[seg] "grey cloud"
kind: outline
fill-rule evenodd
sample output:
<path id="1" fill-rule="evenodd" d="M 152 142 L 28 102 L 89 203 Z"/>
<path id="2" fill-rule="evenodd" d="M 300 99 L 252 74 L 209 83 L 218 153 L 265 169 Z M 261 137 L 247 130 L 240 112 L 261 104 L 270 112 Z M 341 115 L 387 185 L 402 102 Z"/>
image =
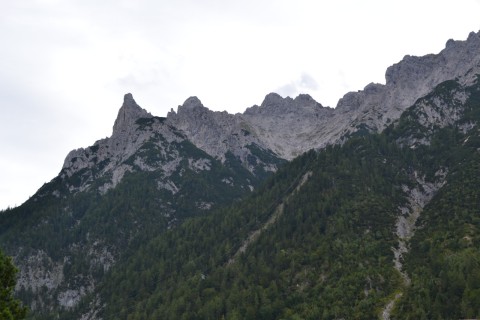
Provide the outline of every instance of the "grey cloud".
<path id="1" fill-rule="evenodd" d="M 307 73 L 303 73 L 301 76 L 300 81 L 300 87 L 303 88 L 307 89 L 316 90 L 320 87 L 319 86 L 315 79 L 308 74 Z"/>
<path id="2" fill-rule="evenodd" d="M 306 93 L 306 91 L 315 91 L 319 89 L 319 85 L 315 79 L 307 73 L 302 73 L 299 79 L 286 84 L 276 89 L 275 92 L 285 97 L 287 96 L 294 97 L 301 93 Z"/>
<path id="3" fill-rule="evenodd" d="M 282 86 L 275 90 L 275 92 L 284 97 L 291 96 L 289 97 L 295 96 L 298 91 L 298 89 L 295 83 L 293 81 L 292 83 L 286 84 Z"/>

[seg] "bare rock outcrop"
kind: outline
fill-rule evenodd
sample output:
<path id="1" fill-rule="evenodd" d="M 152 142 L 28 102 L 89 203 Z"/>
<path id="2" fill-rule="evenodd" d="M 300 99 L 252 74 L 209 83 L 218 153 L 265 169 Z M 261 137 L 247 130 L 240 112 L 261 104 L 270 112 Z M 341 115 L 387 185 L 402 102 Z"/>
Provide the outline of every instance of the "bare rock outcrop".
<path id="1" fill-rule="evenodd" d="M 274 171 L 277 169 L 273 158 L 277 158 L 277 154 L 265 142 L 262 136 L 258 135 L 251 123 L 238 114 L 233 115 L 226 112 L 214 112 L 205 107 L 197 97 L 190 97 L 185 101 L 183 105 L 179 106 L 176 112 L 172 110 L 167 114 L 167 123 L 172 126 L 178 129 L 197 147 L 213 157 L 218 159 L 223 162 L 227 159 L 227 155 L 230 154 L 238 158 L 244 167 L 253 172 L 260 166 L 265 171 Z M 258 156 L 253 149 L 260 149 L 267 157 Z M 268 155 L 274 157 L 268 162 Z"/>
<path id="2" fill-rule="evenodd" d="M 403 59 L 386 70 L 386 84 L 370 83 L 362 90 L 345 94 L 339 101 L 335 109 L 324 107 L 308 95 L 303 94 L 293 99 L 289 97 L 284 98 L 275 93 L 268 94 L 260 106 L 256 105 L 246 109 L 245 113 L 232 115 L 225 112 L 213 112 L 204 107 L 196 97 L 189 98 L 183 106 L 179 106 L 177 114 L 173 110 L 168 116 L 168 120 L 184 132 L 191 141 L 209 154 L 223 159 L 227 150 L 231 150 L 245 162 L 244 146 L 253 143 L 271 151 L 279 157 L 289 160 L 308 150 L 321 148 L 330 144 L 340 143 L 359 130 L 365 130 L 369 132 L 378 132 L 400 117 L 402 113 L 419 99 L 427 95 L 438 85 L 448 80 L 458 80 L 460 84 L 471 84 L 480 72 L 480 34 L 472 32 L 466 41 L 449 40 L 444 50 L 439 53 L 419 57 L 406 55 Z"/>
<path id="3" fill-rule="evenodd" d="M 81 174 L 81 183 L 77 185 L 70 185 L 69 190 L 73 192 L 86 190 L 99 177 L 109 176 L 109 181 L 99 188 L 102 193 L 116 186 L 122 179 L 125 173 L 132 170 L 135 166 L 144 171 L 152 171 L 161 166 L 179 162 L 166 155 L 175 155 L 175 151 L 172 147 L 172 142 L 180 142 L 186 139 L 176 129 L 164 124 L 164 119 L 153 116 L 137 104 L 130 93 L 125 95 L 124 102 L 119 111 L 113 127 L 112 136 L 98 141 L 91 147 L 73 150 L 67 156 L 59 177 L 70 177 L 76 174 Z M 166 160 L 156 164 L 147 164 L 137 153 L 144 144 L 150 140 Z"/>
<path id="4" fill-rule="evenodd" d="M 103 163 L 102 172 L 112 174 L 111 183 L 105 189 L 115 186 L 132 166 L 124 164 L 127 159 L 135 154 L 141 145 L 158 133 L 165 138 L 166 144 L 158 147 L 167 150 L 167 143 L 186 139 L 211 156 L 225 162 L 230 155 L 239 160 L 242 165 L 252 173 L 261 168 L 266 172 L 276 170 L 278 159 L 290 160 L 308 150 L 322 148 L 330 144 L 340 143 L 358 131 L 378 132 L 400 117 L 402 113 L 419 99 L 427 95 L 438 85 L 448 80 L 457 80 L 461 85 L 473 83 L 480 72 L 480 33 L 472 32 L 466 41 L 449 40 L 444 50 L 437 54 L 431 54 L 421 57 L 405 56 L 403 60 L 388 68 L 385 75 L 386 84 L 369 83 L 362 91 L 348 93 L 340 99 L 335 109 L 324 107 L 308 95 L 302 94 L 293 99 L 289 97 L 284 98 L 275 93 L 268 94 L 261 105 L 248 108 L 243 114 L 230 114 L 226 112 L 214 112 L 205 107 L 197 97 L 190 97 L 175 111 L 171 110 L 164 121 L 154 117 L 135 103 L 131 94 L 125 95 L 124 104 L 120 109 L 110 138 L 98 141 L 91 148 L 74 150 L 68 155 L 61 173 L 68 176 L 87 168 L 92 168 L 98 163 Z M 138 119 L 147 119 L 151 125 L 145 131 Z M 82 191 L 88 184 L 71 188 Z M 462 102 L 466 97 L 458 95 L 457 99 Z M 143 165 L 142 169 L 148 170 L 149 166 Z M 428 117 L 437 116 L 427 112 Z M 145 164 L 139 160 L 136 165 Z"/>

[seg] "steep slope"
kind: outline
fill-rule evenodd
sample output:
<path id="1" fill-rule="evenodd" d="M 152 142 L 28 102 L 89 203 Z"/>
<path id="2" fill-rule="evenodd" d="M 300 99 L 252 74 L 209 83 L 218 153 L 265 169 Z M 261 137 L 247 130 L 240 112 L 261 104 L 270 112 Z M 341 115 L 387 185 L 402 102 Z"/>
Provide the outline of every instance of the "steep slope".
<path id="1" fill-rule="evenodd" d="M 193 143 L 212 156 L 222 159 L 228 150 L 232 151 L 241 161 L 243 165 L 250 167 L 248 159 L 254 153 L 249 146 L 260 147 L 261 150 L 281 158 L 290 160 L 308 150 L 322 148 L 327 145 L 342 142 L 355 132 L 378 132 L 400 117 L 402 113 L 419 99 L 427 94 L 442 82 L 458 78 L 460 83 L 464 85 L 472 84 L 480 70 L 480 33 L 472 32 L 465 41 L 448 40 L 444 50 L 437 54 L 431 54 L 421 57 L 405 56 L 403 60 L 388 68 L 385 75 L 386 85 L 370 83 L 361 91 L 347 93 L 338 103 L 335 109 L 324 107 L 308 95 L 302 94 L 293 99 L 289 97 L 283 98 L 275 93 L 268 94 L 260 106 L 256 105 L 246 109 L 245 113 L 232 115 L 225 112 L 213 112 L 204 107 L 196 97 L 189 98 L 176 112 L 172 110 L 167 117 L 167 121 L 184 132 Z M 266 171 L 274 171 L 266 164 L 259 163 Z"/>
<path id="2" fill-rule="evenodd" d="M 300 95 L 294 99 L 289 97 L 283 98 L 277 94 L 273 93 L 267 95 L 261 105 L 248 108 L 240 117 L 253 128 L 256 135 L 260 136 L 264 145 L 269 149 L 287 159 L 291 159 L 296 156 L 300 155 L 304 152 L 319 147 L 317 139 L 322 139 L 320 135 L 314 137 L 312 134 L 315 129 L 322 126 L 330 120 L 335 115 L 335 110 L 330 108 L 325 108 L 308 95 Z"/>
<path id="3" fill-rule="evenodd" d="M 190 97 L 183 105 L 178 107 L 177 114 L 172 110 L 167 116 L 167 123 L 181 130 L 192 143 L 213 157 L 223 162 L 232 157 L 239 160 L 242 165 L 255 175 L 264 177 L 269 173 L 275 172 L 278 164 L 282 162 L 277 154 L 273 153 L 262 141 L 262 137 L 253 133 L 253 130 L 247 122 L 237 115 L 232 115 L 225 112 L 214 112 L 204 107 L 198 98 L 194 97 Z"/>
<path id="4" fill-rule="evenodd" d="M 220 319 L 330 319 L 345 318 L 374 319 L 382 315 L 386 318 L 474 318 L 480 315 L 477 263 L 478 257 L 476 229 L 480 226 L 477 218 L 478 190 L 478 161 L 480 146 L 480 84 L 477 79 L 471 86 L 457 81 L 447 81 L 436 87 L 431 93 L 419 100 L 397 121 L 380 134 L 353 137 L 341 146 L 330 146 L 316 153 L 311 152 L 289 163 L 245 201 L 188 222 L 179 227 L 148 242 L 129 260 L 112 270 L 98 292 L 106 304 L 96 309 L 96 314 L 104 319 L 147 319 L 160 317 L 164 319 Z M 311 176 L 297 189 L 299 179 L 309 172 Z M 280 204 L 283 213 L 271 222 Z M 250 238 L 267 223 L 268 229 Z M 137 276 L 133 279 L 127 275 L 134 271 Z M 403 245 L 400 257 L 396 254 Z M 241 250 L 246 241 L 249 246 Z"/>
<path id="5" fill-rule="evenodd" d="M 98 141 L 92 146 L 70 152 L 59 175 L 41 189 L 22 206 L 0 213 L 0 244 L 13 257 L 20 270 L 16 291 L 38 317 L 44 312 L 46 318 L 50 318 L 61 310 L 74 308 L 86 294 L 93 291 L 106 272 L 120 260 L 132 253 L 139 244 L 181 223 L 186 218 L 202 214 L 218 206 L 233 202 L 248 193 L 282 161 L 258 148 L 257 153 L 249 155 L 250 167 L 244 167 L 238 157 L 228 150 L 223 160 L 215 158 L 193 145 L 180 130 L 168 123 L 165 118 L 154 117 L 137 105 L 130 94 L 126 94 L 114 125 L 112 136 Z"/>
<path id="6" fill-rule="evenodd" d="M 394 179 L 399 166 L 377 168 L 385 157 L 394 164 L 399 152 L 383 153 L 374 162 L 370 156 L 376 155 L 377 140 L 370 143 L 358 141 L 344 147 L 328 149 L 317 156 L 313 154 L 298 159 L 286 169 L 290 175 L 280 173 L 268 186 L 248 202 L 212 216 L 206 221 L 199 220 L 186 224 L 164 237 L 157 238 L 139 252 L 132 263 L 114 270 L 104 293 L 105 297 L 111 296 L 104 314 L 105 319 L 134 317 L 140 319 L 154 318 L 161 315 L 166 319 L 187 318 L 202 318 L 251 319 L 258 318 L 271 319 L 299 317 L 313 319 L 336 317 L 362 317 L 369 319 L 375 317 L 376 311 L 401 282 L 393 267 L 393 254 L 390 248 L 395 242 L 393 231 L 397 207 L 401 203 L 401 189 L 389 184 L 387 179 Z M 271 204 L 286 198 L 282 215 L 264 232 L 232 263 L 227 263 L 248 237 L 269 219 Z M 302 176 L 306 169 L 314 173 L 297 193 L 290 194 L 287 190 L 296 176 Z M 133 300 L 138 303 L 133 307 L 121 311 L 113 307 Z M 127 270 L 137 270 L 138 278 L 132 282 L 126 283 Z M 170 241 L 179 245 L 174 249 L 165 245 Z M 398 185 L 407 180 L 404 174 L 398 178 Z M 147 262 L 142 266 L 133 264 L 134 260 Z M 357 148 L 365 149 L 362 155 L 356 155 Z M 236 229 L 240 222 L 243 230 Z M 146 252 L 155 253 L 145 257 Z"/>
<path id="7" fill-rule="evenodd" d="M 166 123 L 180 130 L 188 140 L 211 156 L 224 162 L 230 153 L 243 164 L 250 172 L 275 172 L 278 158 L 290 160 L 306 151 L 341 142 L 356 132 L 379 132 L 396 119 L 417 100 L 426 95 L 442 82 L 457 79 L 463 85 L 471 85 L 480 71 L 480 33 L 471 32 L 466 41 L 448 40 L 445 49 L 438 54 L 431 54 L 421 57 L 405 56 L 403 60 L 387 69 L 385 85 L 371 83 L 361 91 L 347 93 L 338 103 L 335 109 L 324 107 L 308 95 L 303 94 L 293 99 L 289 97 L 283 98 L 274 93 L 268 94 L 261 105 L 249 108 L 242 114 L 231 115 L 226 112 L 214 112 L 203 106 L 199 99 L 195 97 L 188 98 L 183 105 L 179 106 L 176 113 L 173 109 L 167 116 Z M 138 117 L 152 117 L 145 111 L 138 110 L 127 113 Z"/>
<path id="8" fill-rule="evenodd" d="M 479 191 L 480 131 L 479 123 L 480 115 L 480 86 L 478 80 L 476 84 L 466 89 L 465 93 L 468 97 L 464 104 L 450 103 L 448 107 L 434 108 L 430 115 L 423 110 L 417 114 L 419 121 L 425 123 L 424 119 L 441 114 L 445 116 L 436 118 L 437 127 L 443 127 L 440 135 L 429 139 L 429 148 L 435 149 L 434 158 L 430 159 L 431 164 L 448 168 L 447 182 L 423 210 L 417 223 L 417 231 L 411 242 L 411 251 L 405 258 L 405 269 L 411 276 L 411 283 L 400 301 L 395 314 L 395 319 L 478 318 L 480 314 L 480 282 L 479 263 L 480 259 L 478 230 L 480 223 L 478 216 Z M 419 135 L 431 136 L 432 125 L 424 126 Z M 457 118 L 452 127 L 447 125 L 445 119 Z M 446 87 L 456 91 L 454 83 L 450 83 L 442 89 L 447 92 Z M 449 150 L 439 147 L 446 144 L 453 146 Z"/>
<path id="9" fill-rule="evenodd" d="M 397 317 L 403 312 L 415 317 L 478 317 L 478 283 L 470 258 L 477 259 L 475 229 L 476 179 L 469 179 L 467 192 L 454 201 L 455 217 L 450 223 L 449 199 L 457 194 L 463 180 L 476 173 L 479 110 L 480 34 L 472 33 L 466 41 L 449 41 L 441 54 L 406 58 L 386 71 L 387 85 L 370 84 L 362 91 L 346 94 L 335 109 L 323 107 L 307 95 L 283 98 L 276 94 L 268 94 L 262 104 L 235 115 L 210 111 L 194 96 L 165 118 L 155 117 L 137 105 L 131 94 L 126 94 L 110 136 L 87 148 L 74 150 L 67 157 L 60 174 L 44 186 L 22 206 L 0 213 L 0 244 L 21 269 L 16 293 L 32 308 L 32 319 L 207 318 L 350 318 Z M 446 227 L 434 220 L 439 216 L 458 231 L 443 239 Z M 261 182 L 279 169 L 286 160 L 293 160 L 259 188 Z M 247 202 L 238 201 L 256 189 Z M 459 252 L 460 259 L 450 259 L 451 252 Z M 312 148 L 318 151 L 294 158 Z M 435 306 L 432 312 L 421 305 Z M 430 276 L 436 283 L 427 283 Z"/>
<path id="10" fill-rule="evenodd" d="M 201 114 L 209 114 L 207 109 L 200 105 L 200 101 L 193 98 L 188 99 L 183 106 L 179 107 L 179 116 L 188 117 L 204 128 L 209 128 L 209 137 L 200 134 L 199 129 L 190 122 L 188 128 L 179 121 L 152 116 L 136 104 L 131 94 L 127 94 L 117 116 L 111 137 L 98 141 L 92 146 L 86 149 L 78 149 L 69 153 L 60 174 L 60 178 L 76 176 L 80 179 L 78 185 L 68 185 L 69 191 L 83 191 L 90 187 L 91 183 L 98 183 L 99 179 L 105 180 L 103 185 L 97 186 L 98 190 L 102 193 L 116 186 L 126 172 L 141 171 L 152 171 L 162 168 L 164 174 L 162 183 L 166 189 L 176 190 L 175 184 L 169 178 L 179 165 L 181 160 L 175 147 L 180 144 L 193 143 L 196 148 L 204 149 L 205 145 L 211 144 L 221 147 L 222 143 L 213 143 L 212 139 L 218 139 L 219 135 L 214 125 L 215 121 L 209 121 Z M 256 144 L 257 140 L 246 138 L 243 144 L 230 144 L 219 150 L 205 149 L 209 156 L 215 158 L 228 165 L 242 164 L 245 168 L 256 175 L 266 174 L 276 171 L 277 165 L 283 161 L 267 150 L 260 149 Z M 198 171 L 209 170 L 211 164 L 209 159 L 200 159 L 196 160 L 192 158 L 188 160 L 191 168 Z M 232 136 L 248 136 L 248 132 L 244 130 L 228 135 Z M 258 150 L 257 154 L 248 150 Z M 186 133 L 194 138 L 189 139 Z M 248 151 L 242 153 L 242 148 Z M 227 127 L 234 128 L 227 123 Z"/>
<path id="11" fill-rule="evenodd" d="M 325 108 L 306 95 L 301 95 L 294 99 L 282 98 L 277 95 L 268 95 L 260 107 L 255 106 L 247 110 L 242 116 L 245 120 L 263 140 L 265 147 L 286 159 L 290 159 L 310 149 L 316 149 L 343 141 L 354 132 L 379 132 L 396 119 L 418 99 L 426 95 L 442 82 L 459 78 L 460 83 L 467 85 L 472 83 L 480 70 L 480 33 L 472 32 L 466 41 L 448 40 L 445 49 L 438 54 L 431 54 L 423 57 L 405 56 L 404 60 L 386 69 L 386 85 L 370 83 L 361 91 L 347 93 L 338 103 L 335 109 Z"/>

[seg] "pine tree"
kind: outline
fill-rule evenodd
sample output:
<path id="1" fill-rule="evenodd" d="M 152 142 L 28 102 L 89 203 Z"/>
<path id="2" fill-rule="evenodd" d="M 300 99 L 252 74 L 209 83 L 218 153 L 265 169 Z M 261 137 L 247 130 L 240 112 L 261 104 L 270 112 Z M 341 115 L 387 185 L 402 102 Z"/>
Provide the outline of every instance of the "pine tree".
<path id="1" fill-rule="evenodd" d="M 16 268 L 13 264 L 11 257 L 5 256 L 0 249 L 0 318 L 7 320 L 13 320 L 24 319 L 27 311 L 26 307 L 22 306 L 21 302 L 13 297 L 13 290 L 15 286 L 16 281 L 15 276 L 18 270 Z"/>

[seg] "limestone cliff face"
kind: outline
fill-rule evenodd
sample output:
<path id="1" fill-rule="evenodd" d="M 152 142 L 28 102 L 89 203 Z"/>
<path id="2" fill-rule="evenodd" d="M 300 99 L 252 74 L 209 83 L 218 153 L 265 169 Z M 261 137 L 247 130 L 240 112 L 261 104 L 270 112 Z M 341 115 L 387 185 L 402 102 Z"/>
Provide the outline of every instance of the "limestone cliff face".
<path id="1" fill-rule="evenodd" d="M 294 99 L 289 97 L 283 98 L 275 93 L 269 93 L 260 106 L 255 105 L 249 108 L 242 114 L 230 114 L 226 112 L 214 112 L 203 106 L 197 97 L 189 97 L 183 105 L 179 106 L 177 112 L 172 110 L 167 117 L 167 122 L 182 131 L 196 146 L 213 156 L 224 161 L 227 152 L 231 152 L 241 160 L 242 164 L 252 172 L 248 159 L 253 156 L 249 146 L 255 145 L 273 156 L 289 160 L 316 146 L 314 142 L 315 138 L 311 135 L 312 129 L 329 120 L 334 114 L 334 109 L 324 107 L 308 95 L 302 94 Z M 274 171 L 275 167 L 268 163 L 263 163 L 264 167 Z"/>
<path id="2" fill-rule="evenodd" d="M 274 172 L 277 168 L 276 163 L 278 159 L 278 155 L 266 144 L 263 137 L 257 134 L 254 126 L 239 114 L 233 115 L 226 112 L 214 112 L 203 106 L 199 99 L 195 97 L 189 97 L 182 106 L 179 106 L 176 113 L 172 110 L 167 116 L 167 123 L 179 129 L 193 144 L 213 157 L 218 159 L 223 162 L 227 159 L 227 155 L 230 154 L 237 158 L 246 169 L 253 173 L 260 168 L 264 171 L 269 172 Z M 254 151 L 260 151 L 261 154 Z"/>
<path id="3" fill-rule="evenodd" d="M 15 254 L 20 270 L 17 289 L 33 294 L 32 310 L 59 308 L 65 309 L 74 308 L 86 294 L 93 292 L 98 283 L 93 277 L 95 269 L 105 272 L 117 262 L 125 248 L 117 238 L 128 244 L 134 231 L 142 233 L 147 225 L 162 222 L 161 228 L 169 228 L 175 225 L 178 206 L 182 205 L 193 215 L 209 210 L 221 198 L 229 194 L 232 199 L 253 188 L 253 180 L 262 174 L 275 171 L 282 159 L 289 160 L 306 151 L 345 141 L 352 134 L 361 130 L 376 132 L 395 122 L 405 110 L 412 106 L 402 119 L 410 117 L 418 125 L 397 139 L 398 144 L 413 148 L 430 143 L 436 129 L 454 124 L 466 133 L 477 125 L 469 120 L 461 122 L 471 91 L 468 86 L 477 83 L 480 72 L 480 33 L 471 33 L 466 41 L 448 41 L 445 49 L 439 53 L 420 57 L 406 56 L 403 60 L 386 70 L 386 84 L 369 84 L 362 91 L 346 93 L 335 109 L 324 107 L 308 95 L 284 98 L 274 93 L 268 94 L 260 105 L 251 106 L 242 114 L 212 111 L 205 107 L 197 97 L 190 97 L 175 111 L 171 111 L 166 118 L 155 117 L 139 106 L 130 94 L 126 94 L 114 125 L 111 137 L 97 141 L 92 146 L 71 151 L 66 158 L 59 176 L 48 186 L 39 190 L 32 200 L 40 206 L 42 197 L 51 196 L 50 213 L 32 224 L 34 246 L 16 247 L 11 252 Z M 154 214 L 139 217 L 143 210 L 132 210 L 132 223 L 120 231 L 119 236 L 108 238 L 100 227 L 96 232 L 91 224 L 83 230 L 82 214 L 89 214 L 97 219 L 100 215 L 91 207 L 75 213 L 74 206 L 56 199 L 62 197 L 67 201 L 75 198 L 71 194 L 89 190 L 98 198 L 118 186 L 127 173 L 146 173 L 142 178 L 152 177 L 155 190 L 148 196 L 154 205 Z M 443 183 L 449 168 L 440 167 L 437 172 L 435 184 L 428 184 L 423 177 L 415 178 L 418 188 L 405 187 L 404 191 L 411 199 L 409 207 L 401 208 L 402 214 L 406 217 L 419 212 Z M 52 223 L 60 218 L 69 222 L 68 233 L 78 235 L 73 241 L 65 240 L 67 233 L 59 235 Z M 49 231 L 56 244 L 63 240 L 61 255 L 53 249 L 41 247 L 41 241 Z M 400 240 L 405 240 L 412 228 L 399 219 L 397 232 Z M 75 274 L 68 267 L 76 259 L 83 259 L 86 272 Z M 401 242 L 395 254 L 398 262 L 405 249 L 405 242 Z M 23 239 L 16 234 L 10 238 L 20 243 Z M 52 301 L 46 301 L 42 290 L 46 290 Z M 25 205 L 25 218 L 31 214 L 30 209 Z M 116 223 L 122 221 L 121 217 L 112 219 Z"/>
<path id="4" fill-rule="evenodd" d="M 161 135 L 165 140 L 157 146 L 168 153 L 170 143 L 188 140 L 211 156 L 223 162 L 232 154 L 250 172 L 260 169 L 270 173 L 277 169 L 276 161 L 280 158 L 289 160 L 308 150 L 321 148 L 327 145 L 341 142 L 349 135 L 359 130 L 380 131 L 396 119 L 408 108 L 442 82 L 458 78 L 461 84 L 470 84 L 480 72 L 480 34 L 472 32 L 466 41 L 449 40 L 445 49 L 439 53 L 420 57 L 406 56 L 403 60 L 386 69 L 386 85 L 370 83 L 361 91 L 347 93 L 338 103 L 335 109 L 324 107 L 308 95 L 300 95 L 294 99 L 273 93 L 267 95 L 261 105 L 248 108 L 243 114 L 230 114 L 226 112 L 214 112 L 205 107 L 197 97 L 190 97 L 175 111 L 170 112 L 165 121 L 153 116 L 137 105 L 131 94 L 127 94 L 117 116 L 111 137 L 96 142 L 92 147 L 72 151 L 66 158 L 61 175 L 69 177 L 83 169 L 99 169 L 96 175 L 85 176 L 81 185 L 68 187 L 73 191 L 85 190 L 93 180 L 101 176 L 109 175 L 110 179 L 101 190 L 105 191 L 115 186 L 133 166 L 124 163 L 137 152 L 144 143 L 156 135 Z M 136 162 L 142 171 L 156 168 L 145 164 L 140 158 Z M 139 123 L 139 119 L 150 124 L 146 126 Z M 158 163 L 157 166 L 172 164 Z M 259 157 L 258 150 L 264 155 Z"/>
<path id="5" fill-rule="evenodd" d="M 177 114 L 172 110 L 167 116 L 168 123 L 181 130 L 198 147 L 213 156 L 223 159 L 225 159 L 225 153 L 233 148 L 240 148 L 244 145 L 256 141 L 241 131 L 241 125 L 236 117 L 226 112 L 214 112 L 205 107 L 197 97 L 190 97 L 182 105 L 178 107 Z"/>
<path id="6" fill-rule="evenodd" d="M 155 117 L 137 105 L 131 94 L 126 94 L 114 125 L 111 137 L 97 141 L 93 146 L 74 150 L 67 155 L 59 177 L 68 179 L 74 175 L 80 175 L 81 183 L 68 185 L 68 189 L 72 192 L 84 191 L 90 188 L 91 184 L 100 178 L 106 178 L 106 182 L 98 189 L 102 193 L 115 187 L 122 179 L 126 172 L 163 170 L 166 179 L 175 170 L 181 160 L 176 145 L 187 140 L 212 157 L 224 163 L 228 158 L 232 161 L 239 161 L 242 166 L 250 172 L 256 175 L 260 172 L 274 172 L 281 159 L 270 150 L 254 133 L 248 122 L 236 115 L 232 115 L 225 112 L 213 112 L 203 106 L 198 98 L 194 97 L 187 99 L 183 105 L 178 107 L 178 113 L 171 111 L 166 119 Z M 142 150 L 148 142 L 155 149 L 155 153 L 161 157 L 153 162 L 145 159 Z"/>
<path id="7" fill-rule="evenodd" d="M 341 142 L 349 135 L 361 129 L 376 132 L 383 130 L 387 125 L 399 118 L 404 111 L 442 82 L 458 78 L 461 84 L 467 85 L 473 83 L 480 72 L 480 33 L 472 32 L 466 41 L 448 40 L 445 49 L 438 54 L 432 54 L 421 57 L 406 56 L 403 60 L 386 69 L 386 85 L 370 83 L 361 91 L 347 93 L 338 103 L 336 109 L 324 108 L 307 95 L 301 95 L 294 99 L 288 97 L 284 99 L 275 94 L 268 94 L 262 106 L 255 106 L 246 110 L 242 117 L 252 127 L 263 144 L 285 159 L 291 159 L 297 155 L 310 149 L 318 149 L 330 144 Z"/>
<path id="8" fill-rule="evenodd" d="M 328 122 L 334 114 L 334 109 L 324 107 L 310 96 L 305 94 L 300 95 L 293 99 L 289 97 L 284 98 L 274 93 L 270 93 L 265 98 L 261 105 L 248 108 L 241 116 L 255 131 L 256 135 L 260 137 L 264 145 L 283 158 L 289 160 L 313 148 L 317 147 L 316 140 L 321 137 L 315 137 L 315 128 L 319 127 Z"/>
<path id="9" fill-rule="evenodd" d="M 147 164 L 141 156 L 136 154 L 144 144 L 153 139 L 158 152 L 164 155 L 168 154 L 173 155 L 177 152 L 171 147 L 173 142 L 178 143 L 186 139 L 177 130 L 163 123 L 164 119 L 155 117 L 137 105 L 131 94 L 125 94 L 124 102 L 118 113 L 117 118 L 113 127 L 112 137 L 97 141 L 93 146 L 74 150 L 67 155 L 60 175 L 63 179 L 81 173 L 81 183 L 77 185 L 69 185 L 68 188 L 73 192 L 86 190 L 95 180 L 104 177 L 108 177 L 107 182 L 98 190 L 103 193 L 116 186 L 126 172 L 131 171 L 136 167 L 144 171 L 153 171 L 160 166 L 171 167 L 172 161 L 176 163 L 178 159 L 174 159 L 165 156 L 163 161 Z"/>
<path id="10" fill-rule="evenodd" d="M 261 105 L 249 108 L 242 114 L 229 114 L 225 112 L 213 112 L 204 107 L 197 98 L 189 98 L 184 105 L 179 107 L 177 114 L 173 110 L 167 117 L 169 122 L 183 131 L 188 138 L 207 153 L 223 159 L 226 151 L 231 150 L 245 162 L 247 153 L 243 148 L 250 143 L 254 143 L 282 158 L 289 160 L 310 149 L 318 149 L 330 144 L 342 142 L 351 134 L 360 130 L 375 132 L 381 131 L 400 116 L 405 110 L 430 92 L 443 81 L 458 79 L 465 85 L 473 83 L 476 75 L 480 73 L 480 33 L 472 32 L 466 41 L 449 40 L 444 50 L 437 54 L 431 54 L 421 57 L 405 56 L 403 60 L 389 67 L 386 72 L 386 85 L 370 83 L 361 91 L 348 93 L 340 99 L 335 109 L 324 107 L 308 95 L 300 95 L 293 99 L 289 97 L 283 98 L 275 93 L 268 94 Z M 249 135 L 245 136 L 247 130 Z"/>
<path id="11" fill-rule="evenodd" d="M 122 106 L 119 110 L 118 114 L 113 127 L 113 132 L 112 136 L 117 136 L 124 135 L 130 133 L 135 127 L 135 121 L 141 118 L 152 118 L 152 115 L 138 105 L 133 98 L 132 94 L 129 93 L 124 96 L 124 102 Z"/>
<path id="12" fill-rule="evenodd" d="M 190 97 L 175 111 L 171 111 L 165 120 L 153 116 L 135 103 L 131 94 L 125 95 L 124 104 L 120 109 L 110 138 L 98 141 L 90 148 L 74 150 L 67 156 L 61 175 L 69 176 L 85 168 L 94 168 L 102 164 L 99 175 L 111 174 L 111 180 L 103 186 L 105 190 L 114 187 L 122 178 L 124 173 L 133 169 L 124 162 L 134 155 L 144 143 L 157 134 L 165 138 L 159 146 L 165 153 L 170 143 L 187 140 L 214 158 L 224 162 L 231 155 L 253 174 L 260 169 L 264 172 L 276 171 L 279 158 L 289 160 L 311 149 L 318 149 L 330 144 L 340 143 L 359 130 L 378 132 L 395 120 L 409 107 L 444 81 L 458 79 L 462 85 L 472 84 L 480 70 L 480 34 L 472 32 L 466 41 L 448 40 L 445 49 L 438 54 L 431 54 L 421 57 L 405 56 L 403 60 L 389 67 L 386 72 L 386 85 L 370 83 L 361 91 L 348 93 L 340 99 L 335 109 L 324 107 L 308 95 L 300 95 L 293 99 L 289 97 L 283 98 L 275 93 L 268 94 L 261 105 L 248 108 L 243 114 L 230 114 L 226 112 L 214 112 L 205 107 L 197 97 Z M 141 170 L 148 170 L 154 167 L 143 165 L 142 160 L 136 160 Z M 84 190 L 90 184 L 84 183 L 71 190 Z M 151 125 L 145 127 L 138 119 L 143 119 Z"/>
<path id="13" fill-rule="evenodd" d="M 458 78 L 462 84 L 471 84 L 475 79 L 475 75 L 480 73 L 480 33 L 471 32 L 466 41 L 458 41 L 450 40 L 446 43 L 446 47 L 438 54 L 431 54 L 421 57 L 405 56 L 403 60 L 389 67 L 386 72 L 386 84 L 368 84 L 363 91 L 348 93 L 339 101 L 335 110 L 338 115 L 335 122 L 340 122 L 341 134 L 352 132 L 361 125 L 372 131 L 381 131 L 392 121 L 398 118 L 406 108 L 410 107 L 420 98 L 426 95 L 442 82 Z"/>

